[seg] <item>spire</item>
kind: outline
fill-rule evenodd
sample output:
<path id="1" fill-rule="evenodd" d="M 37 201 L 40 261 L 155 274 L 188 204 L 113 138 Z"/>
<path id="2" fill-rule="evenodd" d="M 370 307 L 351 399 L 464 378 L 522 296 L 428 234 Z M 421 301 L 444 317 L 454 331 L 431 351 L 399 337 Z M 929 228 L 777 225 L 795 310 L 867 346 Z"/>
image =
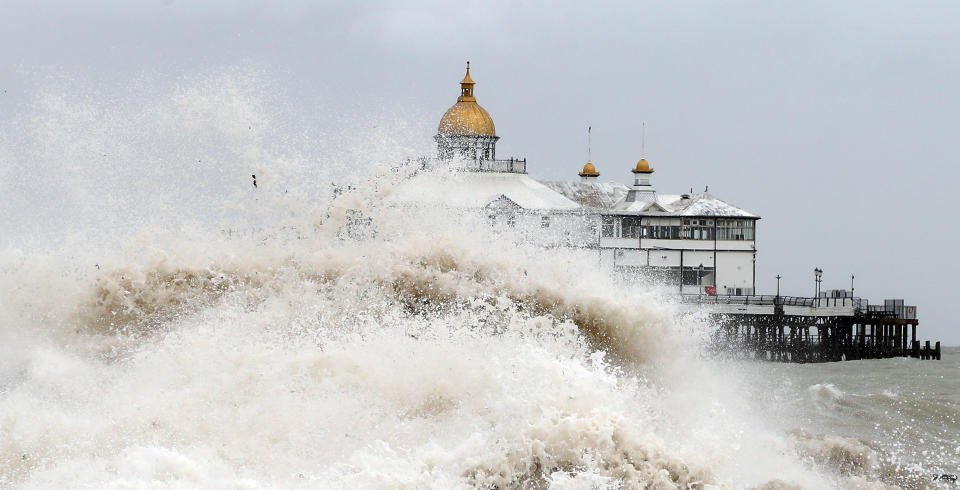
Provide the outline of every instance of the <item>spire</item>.
<path id="1" fill-rule="evenodd" d="M 588 126 L 588 163 L 593 161 L 592 160 L 592 126 Z"/>
<path id="2" fill-rule="evenodd" d="M 583 181 L 594 181 L 599 175 L 592 161 L 592 127 L 588 125 L 588 160 L 582 170 L 578 175 L 582 178 Z"/>
<path id="3" fill-rule="evenodd" d="M 641 159 L 645 159 L 645 122 L 643 122 L 642 125 L 642 130 L 641 155 Z"/>
<path id="4" fill-rule="evenodd" d="M 642 125 L 641 154 L 641 159 L 637 162 L 636 167 L 631 171 L 635 174 L 642 174 L 640 173 L 648 174 L 653 173 L 653 169 L 649 165 L 649 164 L 645 158 L 645 121 Z"/>
<path id="5" fill-rule="evenodd" d="M 458 101 L 475 101 L 473 94 L 474 87 L 475 83 L 470 76 L 470 63 L 471 62 L 467 61 L 466 70 L 466 74 L 464 78 L 461 82 L 461 95 L 458 99 Z"/>

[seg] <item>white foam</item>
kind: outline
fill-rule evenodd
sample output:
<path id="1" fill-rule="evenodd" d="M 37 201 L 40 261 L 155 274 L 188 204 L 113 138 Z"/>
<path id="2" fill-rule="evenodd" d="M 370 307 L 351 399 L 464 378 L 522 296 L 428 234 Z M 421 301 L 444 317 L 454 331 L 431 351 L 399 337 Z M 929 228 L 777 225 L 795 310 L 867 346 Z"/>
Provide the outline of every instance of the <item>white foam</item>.
<path id="1" fill-rule="evenodd" d="M 124 177 L 162 219 L 129 224 L 125 215 L 112 224 L 108 212 L 95 217 L 107 238 L 93 241 L 65 236 L 45 250 L 4 250 L 0 255 L 0 340 L 0 391 L 0 486 L 157 488 L 461 488 L 547 484 L 557 488 L 713 486 L 756 487 L 776 479 L 813 488 L 835 484 L 836 475 L 810 471 L 794 440 L 767 425 L 744 392 L 743 380 L 725 374 L 723 364 L 701 359 L 700 342 L 706 328 L 692 318 L 681 323 L 655 293 L 617 284 L 595 266 L 594 254 L 573 250 L 543 249 L 508 231 L 491 234 L 484 217 L 444 210 L 387 206 L 380 200 L 390 176 L 316 207 L 240 192 L 225 203 L 237 215 L 254 216 L 245 232 L 225 238 L 218 229 L 181 219 L 176 201 L 151 199 L 151 173 L 128 172 Z M 255 141 L 241 143 L 243 125 L 234 117 L 263 117 L 246 90 L 210 98 L 200 89 L 175 97 L 171 108 L 158 99 L 147 113 L 209 137 L 205 144 L 239 144 L 230 149 L 258 162 L 265 176 L 289 170 Z M 86 133 L 99 134 L 96 117 L 56 98 L 55 111 L 72 116 L 81 132 L 40 131 L 37 148 L 50 138 L 57 148 L 89 147 Z M 162 122 L 141 129 L 172 137 L 172 149 L 163 147 L 164 138 L 130 136 L 121 146 L 133 155 L 151 155 L 149 162 L 190 153 L 190 139 L 173 138 Z M 371 220 L 357 241 L 343 240 L 341 232 L 355 209 Z M 106 210 L 98 200 L 77 207 L 79 214 Z M 110 112 L 108 128 L 136 121 Z M 84 196 L 97 195 L 96 183 L 80 180 Z M 810 393 L 830 398 L 836 389 L 825 384 Z M 181 119 L 187 109 L 203 111 L 204 117 Z M 281 179 L 299 196 L 295 179 Z"/>

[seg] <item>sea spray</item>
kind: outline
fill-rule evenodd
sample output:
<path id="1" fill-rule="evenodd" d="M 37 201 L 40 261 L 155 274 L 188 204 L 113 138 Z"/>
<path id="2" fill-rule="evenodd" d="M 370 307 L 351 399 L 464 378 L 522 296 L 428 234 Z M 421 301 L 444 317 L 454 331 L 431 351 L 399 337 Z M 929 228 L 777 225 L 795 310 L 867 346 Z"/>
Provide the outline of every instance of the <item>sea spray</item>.
<path id="1" fill-rule="evenodd" d="M 4 412 L 23 416 L 5 428 L 4 475 L 27 488 L 68 481 L 82 467 L 80 481 L 93 486 L 124 480 L 134 485 L 273 486 L 527 487 L 584 482 L 620 487 L 768 481 L 771 475 L 724 474 L 743 456 L 773 442 L 783 456 L 771 456 L 781 465 L 794 465 L 796 478 L 813 479 L 787 443 L 749 428 L 728 405 L 745 408 L 698 356 L 697 328 L 683 325 L 649 292 L 633 291 L 577 264 L 584 262 L 582 252 L 545 251 L 532 245 L 485 242 L 481 233 L 449 226 L 446 238 L 431 239 L 412 228 L 405 239 L 326 243 L 308 239 L 267 241 L 226 239 L 198 247 L 197 242 L 144 254 L 138 245 L 121 267 L 101 267 L 73 297 L 77 304 L 57 322 L 62 332 L 35 346 L 3 401 Z M 18 281 L 35 282 L 29 270 L 17 270 Z"/>
<path id="2" fill-rule="evenodd" d="M 712 326 L 691 317 L 679 317 L 661 293 L 615 281 L 586 250 L 541 247 L 525 239 L 531 230 L 491 229 L 484 214 L 448 208 L 399 205 L 388 198 L 397 181 L 422 170 L 380 171 L 337 195 L 313 191 L 330 183 L 294 178 L 301 165 L 285 165 L 261 140 L 243 142 L 263 180 L 255 191 L 247 180 L 249 166 L 220 157 L 246 189 L 191 198 L 186 208 L 218 209 L 216 199 L 231 213 L 181 215 L 177 202 L 150 190 L 158 176 L 134 171 L 107 187 L 121 189 L 127 179 L 141 196 L 116 218 L 96 200 L 97 182 L 78 180 L 79 215 L 96 209 L 102 237 L 66 225 L 62 236 L 38 248 L 27 238 L 0 253 L 0 486 L 26 488 L 76 487 L 287 488 L 658 488 L 719 486 L 780 488 L 878 485 L 883 472 L 880 453 L 865 453 L 855 442 L 788 433 L 751 398 L 754 364 L 709 359 L 701 345 Z M 250 92 L 204 86 L 166 106 L 160 97 L 148 113 L 170 115 L 118 142 L 128 154 L 167 160 L 190 153 L 191 141 L 235 145 L 234 108 L 263 106 L 245 101 Z M 36 149 L 51 137 L 63 149 L 90 147 L 99 119 L 85 116 L 67 132 L 37 131 Z M 68 155 L 93 171 L 111 168 L 79 151 Z M 187 126 L 178 118 L 185 106 L 206 113 Z M 189 139 L 164 129 L 164 119 L 188 131 Z M 111 129 L 128 120 L 122 111 L 106 118 Z M 244 115 L 268 127 L 259 112 Z M 56 155 L 43 154 L 45 165 L 56 165 Z M 69 206 L 57 223 L 69 223 Z M 42 127 L 61 127 L 54 117 Z M 68 102 L 55 112 L 71 114 Z"/>

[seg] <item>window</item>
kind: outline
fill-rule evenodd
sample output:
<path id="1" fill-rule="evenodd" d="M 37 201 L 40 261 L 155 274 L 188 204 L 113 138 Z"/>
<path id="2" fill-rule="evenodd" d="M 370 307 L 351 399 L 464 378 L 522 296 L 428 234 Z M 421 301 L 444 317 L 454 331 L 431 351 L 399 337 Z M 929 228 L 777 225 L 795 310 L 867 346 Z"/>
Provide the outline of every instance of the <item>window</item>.
<path id="1" fill-rule="evenodd" d="M 641 234 L 641 217 L 633 216 L 622 217 L 622 238 L 640 238 Z"/>
<path id="2" fill-rule="evenodd" d="M 681 233 L 681 237 L 685 239 L 702 240 L 714 240 L 714 219 L 697 219 L 684 219 Z"/>
<path id="3" fill-rule="evenodd" d="M 681 225 L 681 221 L 677 219 L 663 218 L 648 218 L 643 221 L 644 225 L 641 233 L 644 238 L 659 239 L 680 239 L 682 234 Z"/>
<path id="4" fill-rule="evenodd" d="M 713 276 L 714 268 L 702 266 L 696 267 L 692 267 L 684 266 L 682 272 L 681 277 L 682 285 L 687 286 L 699 286 L 712 285 L 713 281 Z"/>
<path id="5" fill-rule="evenodd" d="M 602 216 L 601 227 L 601 237 L 615 237 L 615 218 L 612 216 Z"/>
<path id="6" fill-rule="evenodd" d="M 755 220 L 731 219 L 718 220 L 717 238 L 720 240 L 754 240 L 754 234 Z"/>
<path id="7" fill-rule="evenodd" d="M 549 228 L 551 223 L 550 216 L 542 216 L 541 219 L 541 227 L 544 228 Z"/>

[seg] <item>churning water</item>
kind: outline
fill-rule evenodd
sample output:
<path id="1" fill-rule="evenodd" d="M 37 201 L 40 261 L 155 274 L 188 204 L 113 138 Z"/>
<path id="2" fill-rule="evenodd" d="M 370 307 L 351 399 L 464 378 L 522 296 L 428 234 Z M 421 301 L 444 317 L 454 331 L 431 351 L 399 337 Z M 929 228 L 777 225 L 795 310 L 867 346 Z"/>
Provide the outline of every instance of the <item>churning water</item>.
<path id="1" fill-rule="evenodd" d="M 34 108 L 3 143 L 1 189 L 9 198 L 3 224 L 22 233 L 8 237 L 0 254 L 0 488 L 468 488 L 862 488 L 937 485 L 931 475 L 960 472 L 960 352 L 948 349 L 941 363 L 904 359 L 812 365 L 783 365 L 707 358 L 700 349 L 712 326 L 696 317 L 681 318 L 659 294 L 617 283 L 596 266 L 595 253 L 537 248 L 508 230 L 490 231 L 484 218 L 445 209 L 413 209 L 385 204 L 397 174 L 385 173 L 336 198 L 309 191 L 328 183 L 303 178 L 314 163 L 276 152 L 265 133 L 248 133 L 271 122 L 235 79 L 158 96 L 150 102 L 116 106 L 39 94 Z M 258 190 L 248 179 L 259 173 Z"/>

